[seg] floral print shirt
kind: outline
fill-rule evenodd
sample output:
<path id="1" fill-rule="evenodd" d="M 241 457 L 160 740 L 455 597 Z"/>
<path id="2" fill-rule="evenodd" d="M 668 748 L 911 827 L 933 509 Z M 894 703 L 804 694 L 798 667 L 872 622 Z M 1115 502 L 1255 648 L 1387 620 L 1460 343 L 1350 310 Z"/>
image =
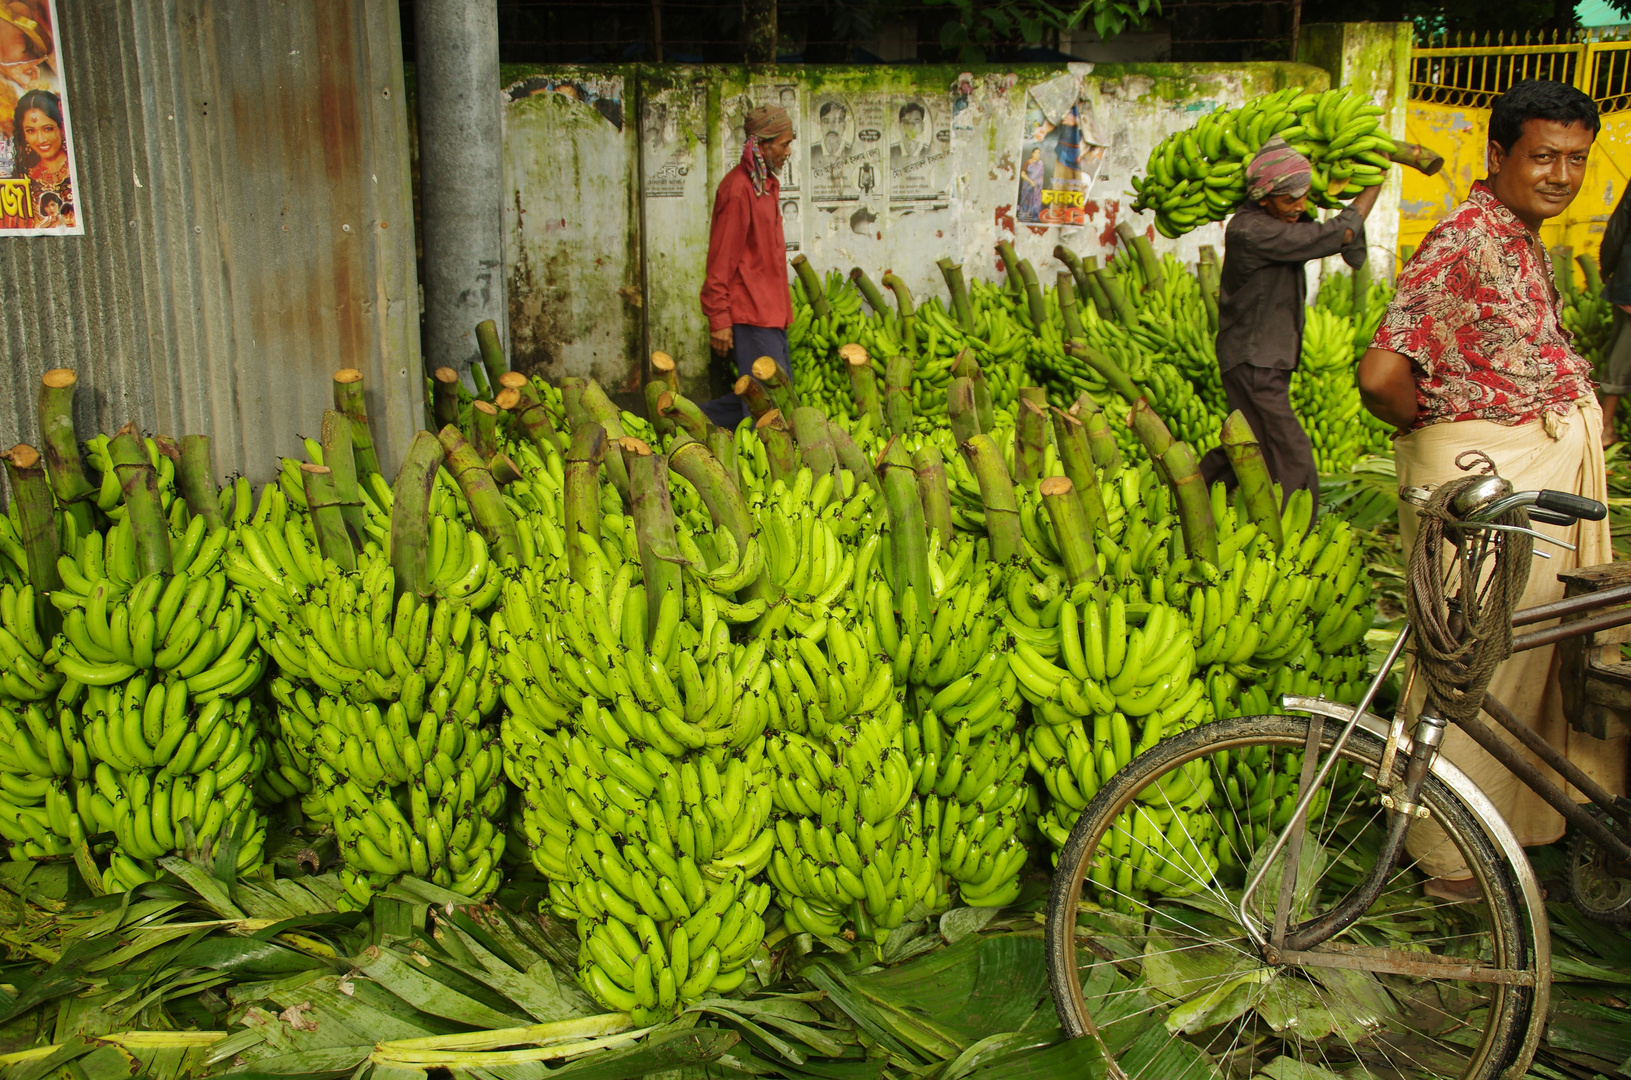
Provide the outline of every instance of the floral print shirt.
<path id="1" fill-rule="evenodd" d="M 1475 418 L 1513 426 L 1570 411 L 1573 402 L 1593 393 L 1590 364 L 1572 347 L 1572 335 L 1561 327 L 1549 255 L 1537 237 L 1481 181 L 1474 184 L 1466 201 L 1432 229 L 1397 279 L 1397 292 L 1371 344 L 1410 357 L 1417 388 L 1416 427 Z"/>

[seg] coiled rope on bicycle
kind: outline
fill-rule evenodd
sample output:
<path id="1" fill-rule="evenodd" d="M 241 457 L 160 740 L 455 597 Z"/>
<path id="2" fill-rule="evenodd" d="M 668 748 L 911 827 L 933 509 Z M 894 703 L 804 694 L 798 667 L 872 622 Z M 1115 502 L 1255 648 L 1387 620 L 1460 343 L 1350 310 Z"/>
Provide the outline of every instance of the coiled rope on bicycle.
<path id="1" fill-rule="evenodd" d="M 1465 472 L 1481 465 L 1478 471 L 1440 484 L 1417 511 L 1421 523 L 1408 566 L 1406 603 L 1408 619 L 1416 634 L 1417 669 L 1448 722 L 1459 722 L 1476 718 L 1495 669 L 1511 655 L 1513 614 L 1527 586 L 1533 554 L 1533 539 L 1526 533 L 1465 528 L 1451 507 L 1456 497 L 1494 473 L 1494 464 L 1482 450 L 1459 454 L 1454 463 Z M 1480 573 L 1492 548 L 1495 562 L 1482 586 L 1468 581 L 1453 606 L 1447 590 L 1463 583 L 1464 575 Z M 1520 507 L 1494 518 L 1492 523 L 1522 529 L 1531 527 L 1526 510 Z M 1455 559 L 1456 576 L 1449 575 L 1446 557 Z"/>

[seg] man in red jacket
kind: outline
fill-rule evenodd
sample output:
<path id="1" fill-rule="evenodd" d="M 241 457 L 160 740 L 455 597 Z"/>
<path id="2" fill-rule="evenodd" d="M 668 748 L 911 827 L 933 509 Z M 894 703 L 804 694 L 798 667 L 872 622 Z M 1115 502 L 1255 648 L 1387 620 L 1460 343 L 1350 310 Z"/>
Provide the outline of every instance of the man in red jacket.
<path id="1" fill-rule="evenodd" d="M 777 172 L 787 161 L 795 134 L 787 110 L 778 106 L 760 106 L 749 111 L 744 120 L 745 142 L 739 164 L 725 175 L 718 187 L 713 212 L 706 276 L 700 299 L 709 322 L 711 346 L 717 354 L 733 354 L 738 372 L 746 375 L 756 359 L 769 355 L 791 376 L 787 335 L 792 315 Z M 739 397 L 730 394 L 703 404 L 704 412 L 721 427 L 734 428 L 747 413 Z"/>

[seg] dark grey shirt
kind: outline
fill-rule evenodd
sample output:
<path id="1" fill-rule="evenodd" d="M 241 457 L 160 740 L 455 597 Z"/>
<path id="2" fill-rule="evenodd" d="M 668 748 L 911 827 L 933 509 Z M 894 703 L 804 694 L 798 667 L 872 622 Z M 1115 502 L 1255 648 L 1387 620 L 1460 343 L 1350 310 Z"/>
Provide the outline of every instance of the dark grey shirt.
<path id="1" fill-rule="evenodd" d="M 1599 265 L 1602 277 L 1606 280 L 1605 296 L 1614 304 L 1631 304 L 1631 246 L 1625 242 L 1631 229 L 1631 187 L 1628 187 L 1619 200 L 1606 225 L 1599 253 Z"/>
<path id="2" fill-rule="evenodd" d="M 1216 347 L 1220 370 L 1227 371 L 1243 363 L 1258 367 L 1285 370 L 1298 367 L 1306 297 L 1305 262 L 1341 253 L 1347 265 L 1357 267 L 1365 261 L 1365 236 L 1362 216 L 1350 206 L 1322 224 L 1306 214 L 1300 222 L 1286 223 L 1254 203 L 1244 203 L 1230 220 L 1225 233 L 1225 253 L 1219 287 L 1219 328 Z M 1354 231 L 1354 239 L 1344 246 L 1344 232 Z"/>

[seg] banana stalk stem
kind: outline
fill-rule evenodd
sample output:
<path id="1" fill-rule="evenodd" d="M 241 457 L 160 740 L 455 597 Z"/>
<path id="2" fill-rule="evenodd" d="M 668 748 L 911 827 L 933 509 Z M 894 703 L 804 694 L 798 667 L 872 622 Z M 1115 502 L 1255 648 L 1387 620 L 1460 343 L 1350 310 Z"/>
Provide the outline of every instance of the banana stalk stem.
<path id="1" fill-rule="evenodd" d="M 995 428 L 992 396 L 981 367 L 972 349 L 965 349 L 954 359 L 951 372 L 954 377 L 959 376 L 967 377 L 971 382 L 976 414 L 981 432 L 989 433 Z"/>
<path id="2" fill-rule="evenodd" d="M 1001 240 L 995 245 L 999 256 L 1002 260 L 1006 281 L 1007 290 L 1013 294 L 1022 294 L 1024 286 L 1019 266 L 1020 261 L 1011 241 Z"/>
<path id="3" fill-rule="evenodd" d="M 881 484 L 874 469 L 864 454 L 853 440 L 849 433 L 835 423 L 828 422 L 828 435 L 838 459 L 839 467 L 850 471 L 858 483 L 868 483 L 878 494 L 882 494 Z"/>
<path id="4" fill-rule="evenodd" d="M 850 271 L 850 277 L 857 287 L 868 304 L 875 313 L 883 313 L 887 310 L 886 303 L 882 294 L 863 269 L 857 266 Z"/>
<path id="5" fill-rule="evenodd" d="M 825 295 L 821 277 L 809 263 L 806 256 L 799 254 L 792 259 L 792 266 L 804 289 L 816 318 L 821 318 L 831 313 L 831 307 Z"/>
<path id="6" fill-rule="evenodd" d="M 957 443 L 964 443 L 981 431 L 973 394 L 973 383 L 967 376 L 960 376 L 952 379 L 948 389 L 947 402 L 948 421 Z"/>
<path id="7" fill-rule="evenodd" d="M 357 476 L 363 477 L 381 472 L 367 410 L 362 371 L 352 368 L 338 370 L 333 377 L 335 408 L 352 422 L 352 446 Z"/>
<path id="8" fill-rule="evenodd" d="M 662 381 L 667 387 L 677 393 L 679 389 L 679 381 L 676 363 L 670 354 L 660 350 L 652 352 L 651 365 L 655 379 Z"/>
<path id="9" fill-rule="evenodd" d="M 918 613 L 929 613 L 932 609 L 932 590 L 930 581 L 926 523 L 916 475 L 909 455 L 898 439 L 891 439 L 884 451 L 879 469 L 890 526 L 890 551 L 894 566 L 895 595 L 897 602 L 910 590 L 916 593 Z"/>
<path id="10" fill-rule="evenodd" d="M 58 367 L 42 374 L 38 405 L 44 463 L 55 497 L 65 512 L 74 519 L 77 536 L 85 536 L 95 529 L 95 488 L 86 477 L 74 425 L 73 402 L 78 375 L 71 369 Z"/>
<path id="11" fill-rule="evenodd" d="M 355 460 L 352 448 L 352 428 L 348 419 L 336 410 L 325 410 L 319 439 L 323 452 L 324 465 L 330 469 L 330 477 L 344 525 L 350 530 L 352 543 L 359 552 L 368 536 L 365 526 L 366 518 L 356 473 Z"/>
<path id="12" fill-rule="evenodd" d="M 478 454 L 457 428 L 451 425 L 443 428 L 438 435 L 446 454 L 446 464 L 467 500 L 476 524 L 487 542 L 494 561 L 502 566 L 519 563 L 521 550 L 516 522 L 484 460 Z"/>
<path id="13" fill-rule="evenodd" d="M 1099 578 L 1095 545 L 1092 540 L 1093 529 L 1072 481 L 1066 476 L 1050 476 L 1040 483 L 1039 490 L 1054 528 L 1055 540 L 1064 564 L 1068 581 L 1072 587 Z"/>
<path id="14" fill-rule="evenodd" d="M 1048 320 L 1047 308 L 1037 275 L 1029 260 L 1019 259 L 1018 269 L 1027 300 L 1028 309 L 1034 331 L 1039 333 Z"/>
<path id="15" fill-rule="evenodd" d="M 492 402 L 478 399 L 471 404 L 469 440 L 478 457 L 485 461 L 490 460 L 497 451 L 497 430 L 498 409 Z"/>
<path id="16" fill-rule="evenodd" d="M 1097 471 L 1085 426 L 1078 418 L 1054 406 L 1051 411 L 1056 443 L 1061 464 L 1066 477 L 1070 479 L 1090 526 L 1094 532 L 1107 529 L 1109 524 Z"/>
<path id="17" fill-rule="evenodd" d="M 913 429 L 912 384 L 914 365 L 911 356 L 903 354 L 890 358 L 886 367 L 885 378 L 885 416 L 892 436 L 900 437 Z"/>
<path id="18" fill-rule="evenodd" d="M 1353 269 L 1351 274 L 1352 286 L 1351 316 L 1356 322 L 1363 317 L 1367 304 L 1370 276 L 1370 265 L 1367 258 Z M 1576 258 L 1585 272 L 1590 290 L 1589 295 L 1596 296 L 1601 294 L 1602 282 L 1596 271 L 1596 261 L 1591 255 L 1584 254 Z"/>
<path id="19" fill-rule="evenodd" d="M 902 279 L 892 273 L 886 273 L 882 279 L 882 284 L 891 290 L 896 299 L 901 325 L 903 345 L 910 351 L 915 352 L 917 344 L 915 332 L 915 308 L 912 295 L 909 288 Z"/>
<path id="20" fill-rule="evenodd" d="M 143 440 L 133 423 L 127 423 L 109 443 L 108 452 L 115 472 L 119 479 L 135 545 L 139 576 L 158 571 L 168 573 L 171 569 L 171 548 L 168 529 L 157 487 L 157 476 Z"/>
<path id="21" fill-rule="evenodd" d="M 1088 284 L 1087 272 L 1078 253 L 1059 243 L 1053 250 L 1054 257 L 1065 264 L 1073 280 L 1078 302 L 1084 305 L 1090 302 L 1092 297 Z M 1064 275 L 1060 274 L 1061 286 L 1064 280 Z"/>
<path id="22" fill-rule="evenodd" d="M 1218 303 L 1217 299 L 1218 277 L 1218 270 L 1215 260 L 1209 260 L 1204 257 L 1211 248 L 1205 248 L 1202 252 L 1202 257 L 1197 266 L 1197 276 L 1202 300 L 1206 310 L 1212 331 L 1216 332 L 1218 324 Z"/>
<path id="23" fill-rule="evenodd" d="M 945 472 L 944 460 L 939 450 L 932 445 L 924 445 L 913 454 L 912 459 L 926 530 L 938 533 L 939 546 L 943 550 L 950 545 L 953 533 L 953 523 L 948 484 Z"/>
<path id="24" fill-rule="evenodd" d="M 968 460 L 980 487 L 992 560 L 1004 562 L 1023 553 L 1022 534 L 1013 485 L 1000 451 L 990 435 L 980 434 L 960 445 Z"/>
<path id="25" fill-rule="evenodd" d="M 470 369 L 472 381 L 475 385 L 475 393 L 473 397 L 478 400 L 490 398 L 492 393 L 491 388 L 484 368 L 479 364 L 472 363 Z"/>
<path id="26" fill-rule="evenodd" d="M 975 329 L 975 322 L 961 265 L 947 257 L 938 260 L 937 264 L 943 273 L 952 301 L 952 307 L 958 324 L 965 333 L 973 333 Z"/>
<path id="27" fill-rule="evenodd" d="M 1157 472 L 1167 482 L 1172 483 L 1174 478 L 1165 472 L 1162 455 L 1176 442 L 1165 422 L 1153 409 L 1146 398 L 1140 397 L 1135 400 L 1129 416 L 1129 425 L 1145 449 Z"/>
<path id="28" fill-rule="evenodd" d="M 501 386 L 501 377 L 509 371 L 509 367 L 495 320 L 488 319 L 481 322 L 476 326 L 475 331 L 482 363 L 491 386 Z"/>
<path id="29" fill-rule="evenodd" d="M 799 407 L 792 412 L 791 425 L 803 464 L 811 469 L 817 478 L 826 473 L 837 479 L 838 459 L 829 435 L 829 428 L 825 414 L 813 407 Z M 841 497 L 841 490 L 836 493 Z"/>
<path id="30" fill-rule="evenodd" d="M 736 381 L 732 390 L 742 398 L 755 422 L 777 406 L 765 392 L 762 385 L 751 375 L 742 375 Z"/>
<path id="31" fill-rule="evenodd" d="M 1089 297 L 1092 301 L 1100 319 L 1109 322 L 1116 314 L 1098 277 L 1099 265 L 1097 256 L 1092 256 L 1083 261 L 1085 282 Z"/>
<path id="32" fill-rule="evenodd" d="M 1242 412 L 1235 410 L 1227 417 L 1222 426 L 1220 440 L 1233 470 L 1243 496 L 1248 517 L 1279 546 L 1284 538 L 1281 517 L 1281 501 L 1276 495 L 1273 481 L 1256 436 Z"/>
<path id="33" fill-rule="evenodd" d="M 732 433 L 715 426 L 708 431 L 706 442 L 709 449 L 733 477 L 737 474 L 737 462 L 735 441 Z"/>
<path id="34" fill-rule="evenodd" d="M 520 401 L 512 409 L 521 429 L 541 451 L 551 450 L 558 455 L 562 454 L 563 449 L 551 416 L 534 385 L 529 380 L 517 389 Z"/>
<path id="35" fill-rule="evenodd" d="M 1164 287 L 1165 277 L 1160 261 L 1148 237 L 1140 233 L 1136 233 L 1127 221 L 1117 223 L 1116 231 L 1124 246 L 1136 256 L 1143 273 L 1145 281 L 1144 292 L 1160 292 Z"/>
<path id="36" fill-rule="evenodd" d="M 450 425 L 457 426 L 459 421 L 460 387 L 460 379 L 458 374 L 453 368 L 444 366 L 436 369 L 433 373 L 433 416 L 440 428 Z"/>
<path id="37" fill-rule="evenodd" d="M 225 524 L 220 507 L 219 491 L 214 480 L 210 448 L 210 437 L 206 435 L 188 435 L 183 437 L 172 460 L 176 460 L 176 480 L 191 515 L 203 517 L 208 529 L 213 530 Z M 164 450 L 165 438 L 155 439 Z"/>
<path id="38" fill-rule="evenodd" d="M 1073 278 L 1069 271 L 1062 271 L 1057 274 L 1056 293 L 1064 326 L 1064 336 L 1066 341 L 1081 341 L 1085 339 L 1078 314 L 1076 288 Z"/>
<path id="39" fill-rule="evenodd" d="M 762 355 L 753 362 L 751 370 L 752 376 L 763 385 L 767 394 L 778 409 L 788 415 L 800 405 L 799 400 L 789 379 L 788 374 L 774 358 Z"/>
<path id="40" fill-rule="evenodd" d="M 1110 357 L 1086 344 L 1072 341 L 1065 344 L 1065 351 L 1072 356 L 1084 361 L 1104 378 L 1110 387 L 1130 402 L 1138 400 L 1144 393 L 1121 366 Z"/>
<path id="41" fill-rule="evenodd" d="M 617 442 L 626 435 L 621 422 L 621 412 L 605 393 L 599 382 L 591 378 L 583 385 L 579 404 L 586 418 L 601 425 L 605 429 L 608 442 Z M 631 497 L 624 458 L 622 454 L 608 453 L 604 462 L 609 476 L 619 491 L 626 505 Z"/>
<path id="42" fill-rule="evenodd" d="M 1394 140 L 1395 149 L 1385 155 L 1395 163 L 1416 169 L 1427 176 L 1432 176 L 1442 169 L 1445 160 L 1439 154 L 1422 146 L 1401 141 Z"/>
<path id="43" fill-rule="evenodd" d="M 444 450 L 439 440 L 429 432 L 421 431 L 416 434 L 407 451 L 392 488 L 390 559 L 398 596 L 411 592 L 421 598 L 430 597 L 435 590 L 428 572 L 428 529 L 430 497 L 444 458 Z"/>
<path id="44" fill-rule="evenodd" d="M 743 551 L 755 531 L 755 523 L 747 503 L 726 464 L 701 443 L 688 439 L 676 445 L 669 457 L 667 466 L 693 486 L 702 499 L 716 528 L 723 528 L 729 532 Z M 762 573 L 740 593 L 745 600 L 763 596 L 767 601 L 774 598 L 775 592 L 767 573 Z"/>
<path id="45" fill-rule="evenodd" d="M 839 354 L 846 365 L 853 397 L 858 417 L 872 417 L 874 428 L 881 429 L 884 419 L 875 371 L 865 348 L 858 344 L 850 343 L 840 347 Z"/>
<path id="46" fill-rule="evenodd" d="M 785 483 L 791 483 L 799 468 L 799 458 L 791 430 L 785 417 L 779 409 L 771 409 L 756 420 L 756 432 L 765 449 L 772 480 L 780 479 Z"/>
<path id="47" fill-rule="evenodd" d="M 582 396 L 588 380 L 578 376 L 567 376 L 562 378 L 560 385 L 567 432 L 574 432 L 584 423 L 588 422 L 589 418 L 584 412 L 582 404 Z"/>
<path id="48" fill-rule="evenodd" d="M 663 395 L 672 391 L 665 382 L 659 379 L 653 379 L 645 384 L 644 392 L 648 419 L 657 435 L 661 438 L 671 435 L 676 429 L 674 422 L 662 413 L 660 401 Z"/>
<path id="49" fill-rule="evenodd" d="M 1108 479 L 1119 475 L 1122 468 L 1121 450 L 1105 416 L 1099 410 L 1087 414 L 1083 422 L 1094 461 Z"/>
<path id="50" fill-rule="evenodd" d="M 601 531 L 600 483 L 599 471 L 605 455 L 607 440 L 605 429 L 597 423 L 587 422 L 577 428 L 566 456 L 563 483 L 563 514 L 569 570 L 574 581 L 586 587 L 590 580 L 588 573 L 589 555 L 579 546 L 578 537 L 586 534 L 598 547 Z"/>
<path id="51" fill-rule="evenodd" d="M 1095 277 L 1108 300 L 1109 304 L 1117 319 L 1128 329 L 1138 329 L 1139 323 L 1136 310 L 1124 293 L 1118 280 L 1109 269 L 1102 267 L 1093 272 Z"/>
<path id="52" fill-rule="evenodd" d="M 1218 537 L 1209 494 L 1193 453 L 1182 442 L 1174 442 L 1161 457 L 1162 465 L 1172 482 L 1187 556 L 1191 558 L 1202 558 L 1216 566 L 1218 562 Z"/>
<path id="53" fill-rule="evenodd" d="M 619 443 L 627 464 L 631 490 L 631 505 L 647 600 L 647 635 L 656 627 L 664 596 L 672 591 L 677 599 L 683 599 L 682 568 L 674 531 L 674 520 L 667 477 L 668 467 L 666 456 L 653 453 L 647 444 L 637 438 L 625 437 Z M 652 642 L 653 651 L 660 653 L 667 648 L 667 642 Z"/>
<path id="54" fill-rule="evenodd" d="M 512 459 L 502 452 L 497 452 L 489 461 L 488 468 L 496 482 L 502 487 L 506 487 L 523 478 L 519 468 Z"/>
<path id="55" fill-rule="evenodd" d="M 1042 387 L 1017 387 L 1017 409 L 1014 450 L 1014 478 L 1017 483 L 1028 485 L 1040 480 L 1044 469 L 1047 424 L 1046 409 L 1047 405 L 1046 392 Z"/>
<path id="56" fill-rule="evenodd" d="M 715 426 L 694 402 L 675 391 L 665 390 L 658 396 L 658 413 L 677 427 L 684 429 L 691 437 L 706 443 L 709 431 Z"/>
<path id="57" fill-rule="evenodd" d="M 35 606 L 37 629 L 48 640 L 60 630 L 61 615 L 54 605 L 42 601 L 61 586 L 57 565 L 59 540 L 52 495 L 41 455 L 31 446 L 19 443 L 3 456 L 27 566 L 23 567 L 39 601 Z"/>
<path id="58" fill-rule="evenodd" d="M 318 549 L 323 559 L 332 560 L 342 571 L 354 571 L 356 567 L 355 550 L 341 511 L 339 499 L 331 470 L 326 466 L 309 463 L 301 464 L 303 484 Z"/>

